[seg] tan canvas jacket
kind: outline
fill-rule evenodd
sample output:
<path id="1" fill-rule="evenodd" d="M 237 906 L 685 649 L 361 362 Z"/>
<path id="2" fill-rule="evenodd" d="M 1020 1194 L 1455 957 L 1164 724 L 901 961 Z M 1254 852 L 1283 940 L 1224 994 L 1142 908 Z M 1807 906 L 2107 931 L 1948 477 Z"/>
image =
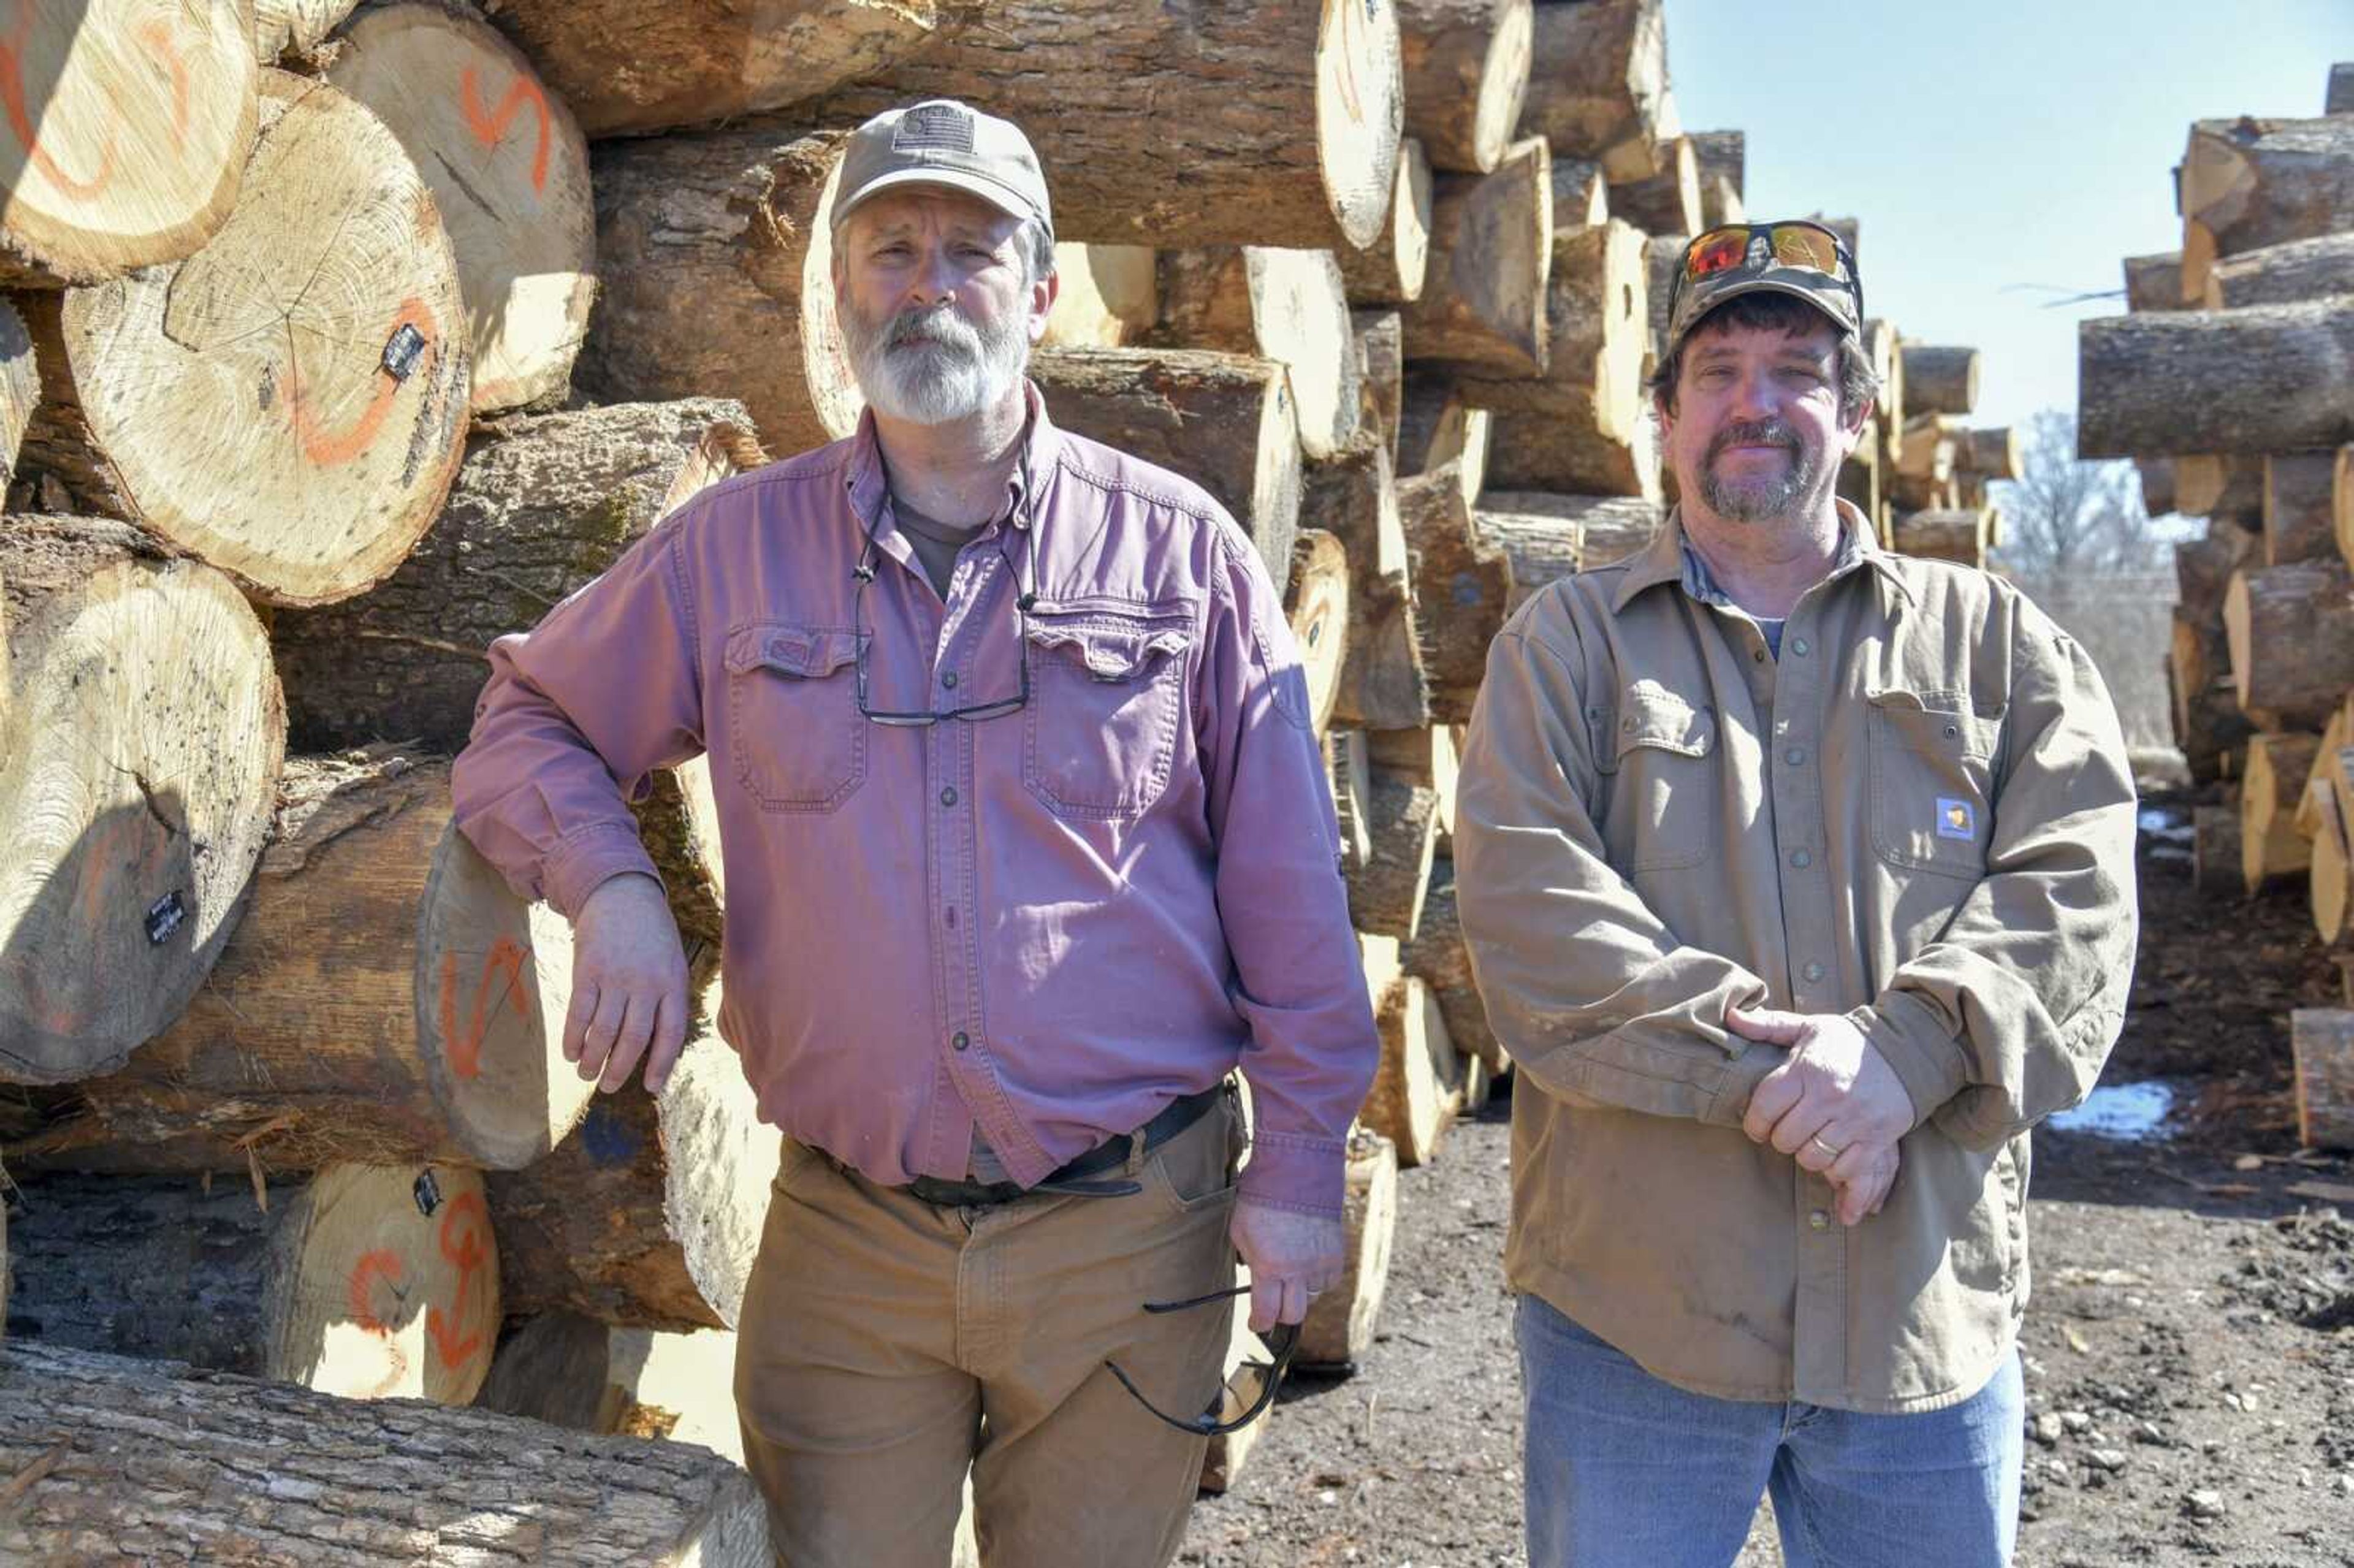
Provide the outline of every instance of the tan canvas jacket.
<path id="1" fill-rule="evenodd" d="M 1801 1401 L 1872 1413 L 1932 1409 L 1974 1393 L 2011 1347 L 2029 1289 L 2024 1215 L 2031 1126 L 2085 1095 L 2119 1031 L 2136 950 L 2135 796 L 2117 718 L 2084 650 L 2008 584 L 1978 571 L 1860 547 L 1793 609 L 1774 658 L 1755 621 L 1685 590 L 1681 526 L 1673 514 L 1650 548 L 1621 565 L 1555 582 L 1522 607 L 1493 644 L 1460 775 L 1455 840 L 1460 915 L 1490 1022 L 1517 1062 L 1509 1277 L 1677 1385 L 1723 1398 Z M 1895 1070 L 1918 1111 L 1885 1209 L 1851 1230 L 1840 1224 L 1829 1183 L 1739 1130 L 1750 1091 L 1785 1053 L 1728 1033 L 1727 1004 L 1849 1014 Z M 1869 527 L 1841 503 L 1859 540 Z"/>

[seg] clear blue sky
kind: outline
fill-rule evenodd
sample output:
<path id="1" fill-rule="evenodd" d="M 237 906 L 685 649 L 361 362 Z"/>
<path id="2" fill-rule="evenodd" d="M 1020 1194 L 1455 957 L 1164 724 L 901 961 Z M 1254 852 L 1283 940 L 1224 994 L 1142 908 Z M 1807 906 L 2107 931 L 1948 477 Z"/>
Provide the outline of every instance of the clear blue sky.
<path id="1" fill-rule="evenodd" d="M 2046 309 L 2070 294 L 2122 289 L 2122 257 L 2179 248 L 2170 175 L 2194 120 L 2250 114 L 2289 119 L 2319 114 L 2332 61 L 2354 59 L 2354 0 L 1985 0 L 1968 6 L 1743 0 L 1666 0 L 1669 64 L 1684 128 L 1746 132 L 1746 207 L 1753 218 L 1825 213 L 1857 216 L 1866 307 L 1908 337 L 1975 345 L 1984 351 L 1978 425 L 2010 424 L 2044 407 L 2074 408 L 2077 320 L 2123 311 L 2119 298 Z"/>

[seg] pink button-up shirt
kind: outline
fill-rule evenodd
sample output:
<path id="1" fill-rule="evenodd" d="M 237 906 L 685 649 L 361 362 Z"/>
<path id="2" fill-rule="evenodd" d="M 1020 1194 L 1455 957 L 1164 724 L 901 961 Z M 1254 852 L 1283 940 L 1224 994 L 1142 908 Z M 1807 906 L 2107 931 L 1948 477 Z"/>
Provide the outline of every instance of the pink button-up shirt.
<path id="1" fill-rule="evenodd" d="M 1034 388 L 1033 418 L 1008 515 L 963 547 L 944 604 L 897 529 L 870 419 L 853 438 L 716 485 L 689 502 L 529 633 L 503 638 L 453 781 L 458 824 L 516 889 L 573 916 L 600 882 L 652 867 L 625 804 L 652 772 L 708 750 L 727 876 L 721 1032 L 738 1051 L 766 1119 L 885 1183 L 965 1175 L 976 1125 L 1013 1180 L 1027 1183 L 1241 1065 L 1258 1122 L 1243 1192 L 1255 1200 L 1316 1213 L 1341 1208 L 1345 1132 L 1376 1066 L 1376 1036 L 1338 865 L 1337 828 L 1296 650 L 1265 565 L 1219 505 L 1189 481 L 1053 428 Z M 1030 685 L 1027 705 L 1005 716 L 891 728 L 861 716 L 855 697 L 862 645 L 871 711 L 947 710 L 996 702 Z"/>

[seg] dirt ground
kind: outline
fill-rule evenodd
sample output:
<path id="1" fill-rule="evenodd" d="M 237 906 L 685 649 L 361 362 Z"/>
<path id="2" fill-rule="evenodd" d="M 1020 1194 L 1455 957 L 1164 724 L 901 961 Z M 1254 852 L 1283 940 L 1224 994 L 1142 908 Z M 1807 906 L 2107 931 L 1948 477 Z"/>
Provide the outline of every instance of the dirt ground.
<path id="1" fill-rule="evenodd" d="M 2187 793 L 2147 800 L 2141 860 L 2144 934 L 2128 1023 L 2087 1118 L 2038 1132 L 2030 1223 L 2035 1294 L 2024 1331 L 2028 1435 L 2019 1563 L 2028 1568 L 2214 1564 L 2241 1568 L 2354 1568 L 2354 1173 L 2341 1158 L 2298 1150 L 2290 1085 L 2289 1009 L 2338 1003 L 2339 978 L 2312 940 L 2301 885 L 2253 901 L 2193 894 L 2189 878 Z M 1500 1259 L 1507 1213 L 1508 1103 L 1455 1128 L 1433 1166 L 1405 1173 L 1381 1341 L 1354 1378 L 1296 1385 L 1231 1490 L 1197 1507 L 1180 1561 L 1225 1568 L 1447 1568 L 1522 1563 L 1517 1367 Z M 1780 1563 L 1769 1518 L 1762 1510 L 1741 1568 Z M 2163 1121 L 2141 1137 L 2126 1124 L 2164 1100 Z"/>

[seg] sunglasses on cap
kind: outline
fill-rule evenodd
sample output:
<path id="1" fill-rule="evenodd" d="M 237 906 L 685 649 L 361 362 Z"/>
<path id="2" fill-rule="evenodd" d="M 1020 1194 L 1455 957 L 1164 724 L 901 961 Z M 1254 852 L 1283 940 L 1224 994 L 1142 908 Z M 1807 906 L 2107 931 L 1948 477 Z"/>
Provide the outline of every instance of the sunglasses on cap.
<path id="1" fill-rule="evenodd" d="M 1670 320 L 1683 288 L 1728 273 L 1777 269 L 1817 272 L 1852 296 L 1859 322 L 1864 314 L 1860 280 L 1851 251 L 1834 231 L 1811 220 L 1787 220 L 1767 223 L 1723 225 L 1695 237 L 1685 249 L 1672 282 L 1670 302 Z"/>

